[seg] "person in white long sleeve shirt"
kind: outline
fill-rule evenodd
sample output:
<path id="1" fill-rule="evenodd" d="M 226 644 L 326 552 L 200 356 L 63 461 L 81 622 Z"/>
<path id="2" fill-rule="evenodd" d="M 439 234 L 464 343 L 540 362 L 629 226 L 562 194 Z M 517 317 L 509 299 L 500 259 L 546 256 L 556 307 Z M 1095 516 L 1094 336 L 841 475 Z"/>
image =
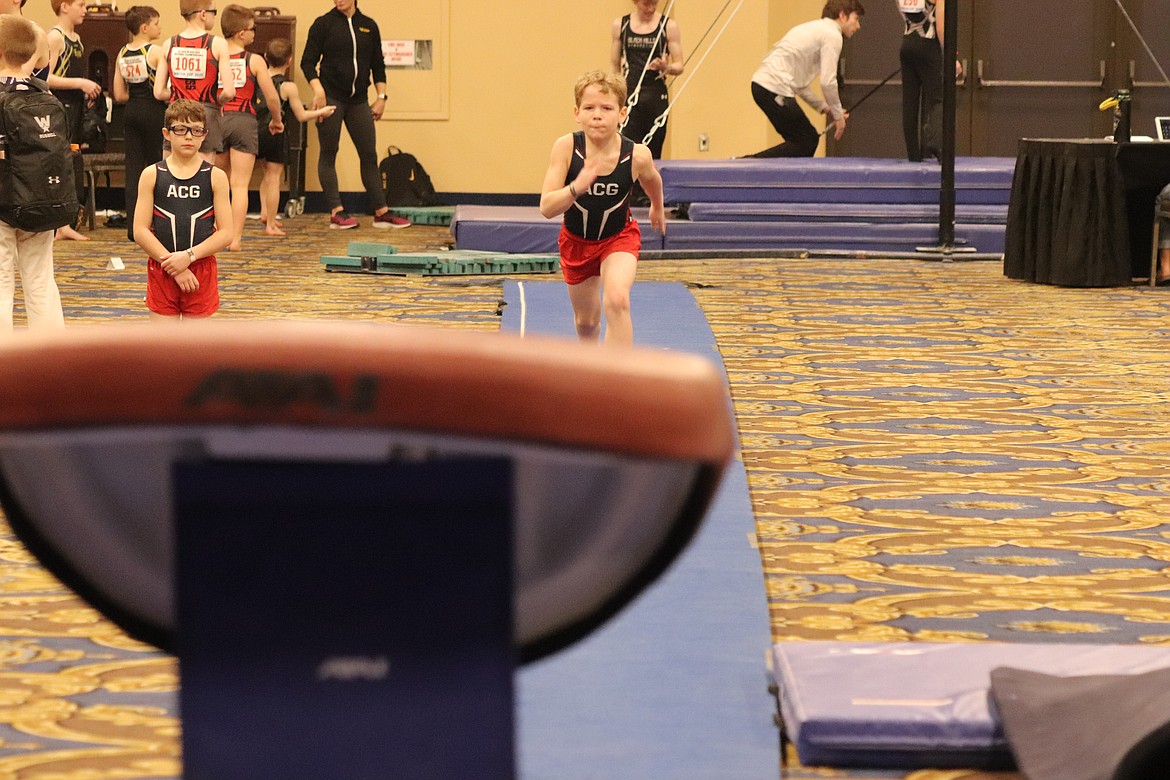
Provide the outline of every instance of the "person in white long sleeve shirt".
<path id="1" fill-rule="evenodd" d="M 860 17 L 866 13 L 860 0 L 827 0 L 819 20 L 801 24 L 791 29 L 770 51 L 753 76 L 751 86 L 753 98 L 783 139 L 782 143 L 748 156 L 757 158 L 774 157 L 814 157 L 821 136 L 808 119 L 797 101 L 798 97 L 818 112 L 828 115 L 833 122 L 835 140 L 842 138 L 848 116 L 841 106 L 837 82 L 837 66 L 844 39 L 850 37 L 860 29 Z M 823 99 L 811 86 L 819 78 Z"/>

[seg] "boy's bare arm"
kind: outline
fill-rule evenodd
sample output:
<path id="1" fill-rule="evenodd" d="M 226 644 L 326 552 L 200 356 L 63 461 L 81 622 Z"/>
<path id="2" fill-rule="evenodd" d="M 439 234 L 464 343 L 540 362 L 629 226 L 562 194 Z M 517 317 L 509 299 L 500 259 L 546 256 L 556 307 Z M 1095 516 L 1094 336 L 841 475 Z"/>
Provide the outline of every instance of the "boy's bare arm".
<path id="1" fill-rule="evenodd" d="M 133 227 L 135 241 L 150 257 L 160 261 L 170 254 L 151 230 L 151 224 L 154 206 L 154 190 L 157 174 L 156 165 L 150 165 L 144 169 L 139 179 L 138 192 Z"/>
<path id="2" fill-rule="evenodd" d="M 321 108 L 311 110 L 306 109 L 296 85 L 291 79 L 283 83 L 281 87 L 281 96 L 288 101 L 293 115 L 298 121 L 302 123 L 332 115 L 337 108 L 332 105 L 326 105 Z"/>
<path id="3" fill-rule="evenodd" d="M 611 45 L 610 58 L 611 72 L 615 74 L 621 74 L 621 56 L 622 52 L 621 33 L 621 19 L 618 18 L 613 21 L 611 32 Z"/>
<path id="4" fill-rule="evenodd" d="M 233 239 L 233 220 L 230 201 L 230 186 L 227 174 L 221 168 L 212 168 L 212 184 L 216 229 L 214 233 L 194 248 L 198 258 L 217 254 L 227 248 Z"/>
<path id="5" fill-rule="evenodd" d="M 634 148 L 633 169 L 634 178 L 640 183 L 651 203 L 649 213 L 651 225 L 664 234 L 666 229 L 662 179 L 653 161 L 652 154 L 647 146 L 637 143 Z"/>
<path id="6" fill-rule="evenodd" d="M 219 73 L 224 75 L 223 84 L 218 99 L 221 106 L 233 100 L 235 96 L 235 87 L 234 80 L 226 77 L 231 73 L 230 56 L 226 40 L 218 36 L 213 39 L 212 46 L 212 54 L 216 57 Z"/>
<path id="7" fill-rule="evenodd" d="M 115 101 L 119 103 L 126 103 L 129 99 L 129 92 L 127 83 L 123 77 L 119 68 L 115 65 L 112 84 L 113 96 Z"/>
<path id="8" fill-rule="evenodd" d="M 169 61 L 170 39 L 160 47 L 161 51 L 159 60 L 157 65 L 154 86 L 154 95 L 157 100 L 165 102 L 169 101 L 170 97 Z"/>
<path id="9" fill-rule="evenodd" d="M 183 292 L 193 292 L 197 290 L 199 286 L 198 278 L 187 268 L 175 274 L 172 277 Z"/>
<path id="10" fill-rule="evenodd" d="M 546 218 L 551 218 L 562 214 L 569 209 L 575 200 L 588 189 L 596 179 L 599 173 L 593 158 L 586 158 L 581 171 L 569 185 L 564 184 L 568 171 L 570 157 L 573 151 L 572 134 L 561 137 L 554 143 L 547 172 L 542 187 L 540 205 L 541 214 Z"/>

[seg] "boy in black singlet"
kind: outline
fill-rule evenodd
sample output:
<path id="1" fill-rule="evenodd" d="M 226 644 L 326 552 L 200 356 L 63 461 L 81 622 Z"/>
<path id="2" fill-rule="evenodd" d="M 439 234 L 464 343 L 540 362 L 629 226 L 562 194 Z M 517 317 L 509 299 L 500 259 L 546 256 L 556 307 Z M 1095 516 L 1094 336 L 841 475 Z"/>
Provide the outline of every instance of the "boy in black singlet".
<path id="1" fill-rule="evenodd" d="M 261 220 L 265 227 L 265 235 L 281 237 L 286 235 L 277 223 L 281 179 L 288 155 L 288 139 L 286 135 L 290 116 L 302 125 L 308 121 L 331 116 L 336 110 L 336 105 L 329 105 L 313 110 L 306 109 L 295 82 L 286 75 L 291 64 L 292 46 L 287 39 L 277 38 L 269 42 L 264 56 L 281 103 L 281 114 L 286 130 L 278 134 L 260 133 L 257 161 L 261 161 L 264 173 L 260 186 Z M 259 123 L 267 123 L 270 111 L 265 101 L 254 99 Z M 304 127 L 297 127 L 296 131 L 304 133 Z"/>
<path id="2" fill-rule="evenodd" d="M 204 123 L 205 108 L 201 103 L 182 98 L 171 104 L 165 113 L 164 138 L 170 145 L 170 152 L 164 160 L 145 169 L 141 175 L 135 212 L 134 235 L 137 242 L 149 254 L 146 302 L 153 319 L 203 318 L 214 314 L 219 306 L 216 254 L 226 248 L 233 238 L 228 176 L 201 158 L 199 149 L 207 133 Z"/>
<path id="3" fill-rule="evenodd" d="M 153 43 L 161 34 L 159 13 L 153 7 L 140 5 L 129 8 L 125 15 L 126 25 L 133 39 L 120 50 L 115 63 L 112 88 L 115 101 L 126 104 L 124 115 L 125 183 L 126 227 L 129 240 L 133 241 L 133 215 L 137 200 L 138 181 L 144 168 L 161 160 L 163 149 L 160 131 L 164 123 L 166 104 L 154 97 L 154 82 L 161 55 L 161 47 Z"/>
<path id="4" fill-rule="evenodd" d="M 639 181 L 650 199 L 650 220 L 653 227 L 665 233 L 662 183 L 648 148 L 620 136 L 618 127 L 625 115 L 626 84 L 620 76 L 593 70 L 580 78 L 575 86 L 574 117 L 583 130 L 559 137 L 554 144 L 543 184 L 539 210 L 546 219 L 565 214 L 559 241 L 562 271 L 569 288 L 577 335 L 583 340 L 598 340 L 604 310 L 607 343 L 628 344 L 634 340 L 629 298 L 640 248 L 640 231 L 628 208 L 632 182 Z"/>

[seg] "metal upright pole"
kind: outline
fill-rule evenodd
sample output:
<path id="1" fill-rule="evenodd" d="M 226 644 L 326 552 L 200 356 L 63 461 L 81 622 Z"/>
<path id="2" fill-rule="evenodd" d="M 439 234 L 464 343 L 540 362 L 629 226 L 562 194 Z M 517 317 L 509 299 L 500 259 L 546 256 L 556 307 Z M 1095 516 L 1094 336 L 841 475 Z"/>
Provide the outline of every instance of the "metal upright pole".
<path id="1" fill-rule="evenodd" d="M 941 180 L 939 226 L 939 242 L 945 254 L 954 247 L 955 240 L 955 151 L 956 129 L 956 100 L 955 77 L 959 4 L 959 0 L 948 0 L 945 11 L 942 68 L 943 83 L 941 157 Z"/>

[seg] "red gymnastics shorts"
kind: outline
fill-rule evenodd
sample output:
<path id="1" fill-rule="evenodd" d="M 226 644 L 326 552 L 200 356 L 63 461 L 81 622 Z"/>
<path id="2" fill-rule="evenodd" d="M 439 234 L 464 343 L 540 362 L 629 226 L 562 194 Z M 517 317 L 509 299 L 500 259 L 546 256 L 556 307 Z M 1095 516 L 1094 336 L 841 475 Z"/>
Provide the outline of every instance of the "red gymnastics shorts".
<path id="1" fill-rule="evenodd" d="M 563 225 L 558 238 L 560 254 L 560 264 L 565 281 L 570 285 L 576 285 L 590 278 L 600 275 L 602 262 L 607 256 L 619 252 L 625 252 L 633 255 L 637 259 L 640 253 L 641 240 L 640 229 L 637 222 L 631 218 L 621 232 L 609 238 L 597 241 L 583 239 L 569 232 Z"/>
<path id="2" fill-rule="evenodd" d="M 211 316 L 219 309 L 219 300 L 217 276 L 218 272 L 216 257 L 199 258 L 188 267 L 196 277 L 200 287 L 192 292 L 183 292 L 176 281 L 164 270 L 159 262 L 153 259 L 148 259 L 148 273 L 146 303 L 149 310 L 156 313 L 169 316 L 186 315 L 196 317 Z"/>

